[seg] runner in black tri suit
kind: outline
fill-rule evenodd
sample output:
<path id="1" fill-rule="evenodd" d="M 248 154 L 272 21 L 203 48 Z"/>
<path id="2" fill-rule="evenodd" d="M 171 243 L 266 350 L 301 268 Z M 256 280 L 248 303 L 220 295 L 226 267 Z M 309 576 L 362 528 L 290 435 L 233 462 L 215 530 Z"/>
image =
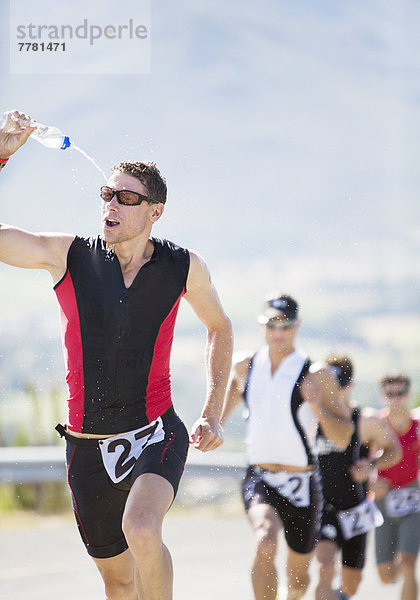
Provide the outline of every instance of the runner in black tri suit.
<path id="1" fill-rule="evenodd" d="M 255 534 L 256 549 L 251 572 L 255 600 L 275 600 L 278 588 L 276 561 L 278 533 L 283 528 L 287 546 L 287 600 L 297 600 L 302 598 L 309 584 L 308 569 L 318 534 L 322 506 L 319 476 L 313 451 L 318 423 L 322 423 L 329 436 L 342 448 L 348 445 L 353 428 L 349 418 L 349 411 L 337 400 L 338 386 L 333 374 L 326 365 L 312 365 L 305 354 L 295 349 L 295 338 L 300 325 L 297 302 L 290 295 L 276 295 L 268 300 L 259 319 L 267 344 L 256 353 L 235 364 L 226 398 L 222 421 L 244 400 L 249 411 L 247 441 L 249 466 L 242 481 L 242 495 L 246 512 Z"/>
<path id="2" fill-rule="evenodd" d="M 81 536 L 103 578 L 107 600 L 170 600 L 172 596 L 172 565 L 170 555 L 162 540 L 162 521 L 175 496 L 185 463 L 189 442 L 202 451 L 213 450 L 223 442 L 220 417 L 231 360 L 232 334 L 230 322 L 223 310 L 204 262 L 198 255 L 168 241 L 150 237 L 153 224 L 162 216 L 166 199 L 166 183 L 154 163 L 124 162 L 115 167 L 107 185 L 101 188 L 103 232 L 101 236 L 86 238 L 65 234 L 34 234 L 6 225 L 0 225 L 0 260 L 17 267 L 46 269 L 50 272 L 59 304 L 69 392 L 67 424 L 56 426 L 59 433 L 66 438 L 68 479 L 75 515 Z M 169 365 L 176 313 L 184 296 L 208 330 L 207 353 L 208 392 L 201 415 L 193 426 L 190 437 L 172 405 Z M 23 145 L 35 128 L 29 125 L 30 118 L 17 110 L 5 114 L 6 125 L 0 132 L 0 160 L 2 165 Z"/>
<path id="3" fill-rule="evenodd" d="M 343 450 L 338 449 L 333 442 L 325 437 L 320 425 L 317 437 L 318 460 L 321 474 L 324 502 L 320 539 L 316 552 L 320 567 L 319 579 L 316 591 L 316 600 L 336 600 L 337 596 L 332 587 L 334 577 L 337 551 L 341 548 L 341 584 L 338 593 L 342 600 L 349 598 L 355 594 L 360 583 L 365 560 L 367 531 L 381 523 L 381 516 L 372 501 L 367 498 L 366 484 L 370 471 L 378 465 L 392 465 L 399 461 L 400 453 L 399 442 L 387 426 L 379 419 L 358 408 L 352 408 L 352 420 L 355 428 L 349 446 Z M 340 388 L 340 395 L 346 406 L 350 407 L 350 398 L 353 388 L 353 364 L 347 356 L 331 355 L 326 360 L 336 374 Z M 375 455 L 381 453 L 380 458 L 362 457 L 362 444 L 374 449 Z"/>

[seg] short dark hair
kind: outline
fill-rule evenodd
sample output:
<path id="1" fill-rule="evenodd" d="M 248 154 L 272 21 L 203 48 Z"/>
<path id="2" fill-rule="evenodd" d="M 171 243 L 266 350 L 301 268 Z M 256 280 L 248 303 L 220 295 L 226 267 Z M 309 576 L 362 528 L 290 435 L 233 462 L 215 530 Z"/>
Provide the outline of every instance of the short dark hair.
<path id="1" fill-rule="evenodd" d="M 289 321 L 298 321 L 298 305 L 296 301 L 292 296 L 282 293 L 278 294 L 273 294 L 266 299 L 263 306 L 262 311 L 258 319 L 261 324 L 266 324 L 270 319 L 277 318 L 280 316 L 284 316 Z"/>
<path id="2" fill-rule="evenodd" d="M 349 386 L 353 380 L 353 365 L 351 359 L 345 355 L 332 354 L 327 357 L 326 361 L 328 365 L 332 367 L 332 369 L 338 380 L 340 388 L 344 388 Z"/>
<path id="3" fill-rule="evenodd" d="M 389 384 L 400 384 L 405 385 L 406 392 L 408 392 L 411 386 L 411 380 L 409 376 L 403 373 L 385 374 L 381 379 L 380 382 L 381 389 L 382 388 Z"/>
<path id="4" fill-rule="evenodd" d="M 139 162 L 125 161 L 113 166 L 112 171 L 114 173 L 125 173 L 138 179 L 147 189 L 148 195 L 153 199 L 165 205 L 167 197 L 167 187 L 165 178 L 162 175 L 154 162 Z"/>

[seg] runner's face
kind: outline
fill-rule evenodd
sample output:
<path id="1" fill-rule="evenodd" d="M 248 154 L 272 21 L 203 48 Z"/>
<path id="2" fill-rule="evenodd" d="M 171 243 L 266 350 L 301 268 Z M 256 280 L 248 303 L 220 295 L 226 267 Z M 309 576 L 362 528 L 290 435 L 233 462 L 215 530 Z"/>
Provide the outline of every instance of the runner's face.
<path id="1" fill-rule="evenodd" d="M 161 213 L 163 208 L 163 204 L 149 204 L 144 201 L 140 205 L 130 206 L 119 204 L 115 195 L 110 202 L 102 201 L 102 219 L 103 235 L 106 242 L 113 244 L 120 243 L 134 238 L 147 230 L 148 236 L 153 223 L 158 218 L 154 218 L 156 211 Z M 136 178 L 125 173 L 114 173 L 110 178 L 108 182 L 108 186 L 116 190 L 130 190 L 145 195 L 149 195 L 146 187 Z"/>
<path id="2" fill-rule="evenodd" d="M 409 392 L 405 384 L 403 383 L 389 383 L 384 386 L 383 390 L 384 400 L 387 405 L 391 407 L 402 407 L 406 406 L 408 400 Z"/>
<path id="3" fill-rule="evenodd" d="M 291 350 L 294 345 L 294 340 L 300 324 L 299 320 L 291 326 L 287 328 L 277 327 L 271 327 L 267 325 L 263 325 L 265 333 L 265 340 L 268 346 L 272 350 Z M 274 325 L 278 323 L 279 325 L 284 324 L 291 325 L 290 321 L 287 320 L 283 315 L 269 321 L 274 322 Z"/>

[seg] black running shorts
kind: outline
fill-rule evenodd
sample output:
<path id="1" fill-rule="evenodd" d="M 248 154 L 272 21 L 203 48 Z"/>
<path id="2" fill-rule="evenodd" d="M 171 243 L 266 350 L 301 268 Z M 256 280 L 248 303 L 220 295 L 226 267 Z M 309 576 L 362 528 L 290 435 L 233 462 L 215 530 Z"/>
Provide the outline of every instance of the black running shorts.
<path id="1" fill-rule="evenodd" d="M 321 491 L 319 473 L 315 470 L 310 480 L 310 504 L 306 507 L 297 507 L 285 498 L 279 495 L 277 491 L 262 480 L 259 472 L 251 466 L 247 469 L 242 481 L 242 495 L 245 508 L 247 513 L 251 507 L 257 504 L 269 504 L 275 509 L 283 524 L 287 545 L 297 553 L 310 553 L 314 548 L 318 538 L 321 513 Z"/>
<path id="2" fill-rule="evenodd" d="M 357 569 L 363 569 L 365 563 L 367 535 L 366 533 L 355 536 L 347 540 L 343 538 L 337 516 L 337 511 L 333 505 L 326 503 L 324 507 L 321 522 L 321 527 L 320 540 L 325 540 L 334 542 L 341 550 L 341 561 L 344 566 Z"/>
<path id="3" fill-rule="evenodd" d="M 97 440 L 88 440 L 91 444 L 79 444 L 79 438 L 66 434 L 67 477 L 71 493 L 73 508 L 80 534 L 89 554 L 96 558 L 106 558 L 115 556 L 125 551 L 128 546 L 122 530 L 122 518 L 129 491 L 136 478 L 145 473 L 159 474 L 173 486 L 175 497 L 186 460 L 189 442 L 189 437 L 185 425 L 172 409 L 162 416 L 165 434 L 163 441 L 148 446 L 137 460 L 134 468 L 129 475 L 118 484 L 113 483 L 104 468 Z"/>

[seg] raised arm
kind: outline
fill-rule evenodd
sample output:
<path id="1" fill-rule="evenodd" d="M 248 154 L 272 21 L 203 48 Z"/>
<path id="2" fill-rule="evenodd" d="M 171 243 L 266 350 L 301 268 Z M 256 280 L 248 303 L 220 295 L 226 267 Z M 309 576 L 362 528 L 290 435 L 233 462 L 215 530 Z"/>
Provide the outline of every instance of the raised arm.
<path id="1" fill-rule="evenodd" d="M 191 443 L 197 448 L 203 451 L 213 450 L 223 443 L 223 437 L 220 419 L 227 382 L 231 365 L 233 336 L 231 324 L 222 307 L 216 291 L 211 281 L 210 275 L 204 261 L 197 254 L 190 252 L 191 263 L 187 283 L 187 291 L 184 297 L 189 303 L 200 320 L 207 327 L 207 337 L 205 358 L 207 375 L 207 395 L 200 417 L 193 426 L 191 434 Z"/>
<path id="2" fill-rule="evenodd" d="M 33 233 L 5 224 L 0 224 L 0 261 L 16 267 L 35 269 L 47 269 L 51 274 L 55 285 L 65 273 L 67 253 L 74 236 L 66 234 L 44 233 Z M 9 111 L 3 115 L 2 121 L 4 125 L 0 130 L 0 157 L 3 161 L 7 159 L 25 144 L 30 135 L 35 128 L 28 125 L 30 117 L 18 111 Z"/>
<path id="3" fill-rule="evenodd" d="M 311 407 L 318 419 L 325 436 L 333 441 L 339 449 L 345 449 L 350 442 L 354 429 L 351 419 L 350 411 L 339 398 L 339 390 L 336 378 L 327 365 L 321 364 L 314 364 L 310 368 L 302 383 L 302 394 Z"/>
<path id="4" fill-rule="evenodd" d="M 233 366 L 228 385 L 223 408 L 221 420 L 223 426 L 229 416 L 243 399 L 247 379 L 251 361 L 252 358 L 248 357 L 243 360 L 238 362 Z"/>
<path id="5" fill-rule="evenodd" d="M 0 224 L 0 261 L 13 266 L 31 269 L 44 269 L 50 271 L 54 285 L 61 279 L 66 270 L 66 259 L 68 250 L 74 237 L 68 234 L 50 233 L 32 233 L 4 224 Z"/>

